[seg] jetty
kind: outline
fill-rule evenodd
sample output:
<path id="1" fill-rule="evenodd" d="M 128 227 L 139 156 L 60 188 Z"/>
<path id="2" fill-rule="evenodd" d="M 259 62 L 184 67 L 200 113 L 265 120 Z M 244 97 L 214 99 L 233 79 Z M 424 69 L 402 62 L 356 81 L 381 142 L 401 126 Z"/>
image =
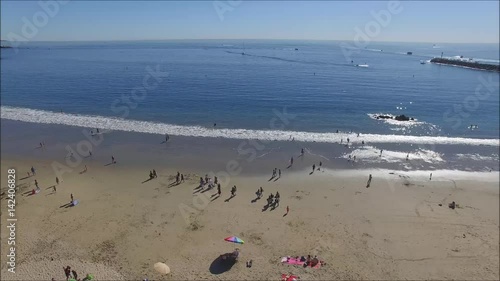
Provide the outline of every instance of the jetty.
<path id="1" fill-rule="evenodd" d="M 448 65 L 463 67 L 464 67 L 481 70 L 500 72 L 500 65 L 481 63 L 476 62 L 471 60 L 467 61 L 455 59 L 439 58 L 434 58 L 429 61 L 432 63 Z"/>

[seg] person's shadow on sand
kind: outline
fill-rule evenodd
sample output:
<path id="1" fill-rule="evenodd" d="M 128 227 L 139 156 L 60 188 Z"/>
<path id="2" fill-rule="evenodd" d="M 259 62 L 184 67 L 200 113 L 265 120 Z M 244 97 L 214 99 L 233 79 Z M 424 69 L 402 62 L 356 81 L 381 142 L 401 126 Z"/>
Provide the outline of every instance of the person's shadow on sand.
<path id="1" fill-rule="evenodd" d="M 235 195 L 231 195 L 231 196 L 224 201 L 225 202 L 229 202 L 233 197 L 234 199 Z"/>
<path id="2" fill-rule="evenodd" d="M 67 203 L 63 205 L 60 206 L 60 208 L 68 208 L 73 207 L 73 203 L 72 202 L 68 202 L 70 203 Z"/>
<path id="3" fill-rule="evenodd" d="M 236 264 L 236 260 L 231 259 L 227 260 L 223 260 L 221 255 L 212 262 L 209 268 L 210 273 L 217 275 L 228 271 Z"/>
<path id="4" fill-rule="evenodd" d="M 152 180 L 153 179 L 155 178 L 150 178 L 152 177 L 149 178 L 146 180 L 141 183 L 143 184 L 147 182 Z"/>

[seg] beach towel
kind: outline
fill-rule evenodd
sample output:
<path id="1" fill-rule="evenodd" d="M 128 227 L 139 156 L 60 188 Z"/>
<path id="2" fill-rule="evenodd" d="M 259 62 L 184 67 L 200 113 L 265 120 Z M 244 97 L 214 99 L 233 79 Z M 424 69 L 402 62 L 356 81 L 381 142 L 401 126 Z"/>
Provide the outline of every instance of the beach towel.
<path id="1" fill-rule="evenodd" d="M 303 261 L 299 261 L 301 260 L 296 258 L 290 257 L 284 257 L 281 259 L 281 263 L 284 263 L 293 265 L 297 265 L 304 266 L 305 262 Z M 313 267 L 311 267 L 316 269 L 321 267 L 323 262 L 321 261 L 320 261 Z"/>

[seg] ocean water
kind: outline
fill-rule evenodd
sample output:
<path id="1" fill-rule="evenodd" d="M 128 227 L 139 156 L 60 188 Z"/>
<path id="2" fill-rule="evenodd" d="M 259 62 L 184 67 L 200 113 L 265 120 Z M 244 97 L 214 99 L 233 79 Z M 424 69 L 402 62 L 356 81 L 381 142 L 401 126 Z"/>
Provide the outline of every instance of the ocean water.
<path id="1" fill-rule="evenodd" d="M 499 147 L 499 97 L 498 86 L 499 74 L 455 67 L 419 63 L 443 54 L 447 57 L 462 56 L 489 63 L 499 63 L 499 46 L 494 44 L 440 44 L 381 43 L 373 42 L 363 49 L 347 47 L 341 42 L 229 40 L 110 42 L 30 42 L 18 49 L 1 49 L 1 118 L 37 123 L 72 125 L 84 127 L 171 135 L 225 137 L 239 139 L 249 138 L 283 140 L 293 138 L 300 141 L 335 142 L 345 141 L 348 136 L 355 142 L 404 143 L 482 145 Z M 133 99 L 132 89 L 143 86 L 143 81 L 149 74 L 147 67 L 169 73 L 157 86 L 148 90 L 142 100 Z M 372 117 L 377 114 L 407 115 L 417 120 L 410 122 L 377 120 Z M 482 81 L 494 81 L 489 91 L 484 86 L 479 95 L 476 91 Z M 291 118 L 282 126 L 283 111 L 287 112 Z M 477 125 L 475 129 L 469 129 L 470 124 Z"/>

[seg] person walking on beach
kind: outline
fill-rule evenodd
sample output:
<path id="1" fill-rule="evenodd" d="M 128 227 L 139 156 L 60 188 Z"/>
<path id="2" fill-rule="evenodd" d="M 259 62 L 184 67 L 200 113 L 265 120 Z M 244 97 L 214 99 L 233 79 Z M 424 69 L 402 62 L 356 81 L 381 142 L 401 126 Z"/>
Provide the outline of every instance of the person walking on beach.
<path id="1" fill-rule="evenodd" d="M 71 197 L 71 202 L 75 201 L 74 200 L 73 194 L 71 192 L 70 199 Z"/>
<path id="2" fill-rule="evenodd" d="M 381 148 L 379 157 L 381 157 L 383 152 L 383 148 L 382 150 Z"/>
<path id="3" fill-rule="evenodd" d="M 181 182 L 184 182 L 184 176 L 185 175 L 181 174 Z"/>
<path id="4" fill-rule="evenodd" d="M 291 157 L 290 164 L 291 167 L 293 164 L 293 157 Z"/>
<path id="5" fill-rule="evenodd" d="M 157 174 L 154 168 L 152 172 L 154 178 L 157 178 Z"/>
<path id="6" fill-rule="evenodd" d="M 369 179 L 368 179 L 366 188 L 369 188 L 371 183 L 372 177 L 372 176 L 373 175 L 369 174 Z"/>
<path id="7" fill-rule="evenodd" d="M 320 161 L 318 169 L 318 172 L 320 170 L 322 166 L 322 162 Z"/>
<path id="8" fill-rule="evenodd" d="M 218 196 L 221 196 L 221 187 L 220 182 L 219 184 L 218 182 L 217 189 Z"/>
<path id="9" fill-rule="evenodd" d="M 409 159 L 409 152 L 406 157 L 406 161 L 410 160 Z"/>
<path id="10" fill-rule="evenodd" d="M 312 166 L 312 172 L 314 172 L 316 166 L 315 165 L 314 163 Z"/>
<path id="11" fill-rule="evenodd" d="M 348 139 L 347 137 L 347 143 L 351 142 L 350 141 L 349 137 Z"/>
<path id="12" fill-rule="evenodd" d="M 236 185 L 234 185 L 231 190 L 231 195 L 233 198 L 236 194 L 236 190 L 237 191 Z"/>
<path id="13" fill-rule="evenodd" d="M 302 147 L 301 152 L 302 157 L 304 154 L 304 149 Z"/>
<path id="14" fill-rule="evenodd" d="M 429 181 L 430 180 L 432 179 L 432 173 L 430 173 Z"/>
<path id="15" fill-rule="evenodd" d="M 214 176 L 214 184 L 218 184 L 218 180 L 217 176 Z"/>
<path id="16" fill-rule="evenodd" d="M 278 177 L 281 178 L 281 169 L 279 169 L 278 172 Z"/>
<path id="17" fill-rule="evenodd" d="M 111 156 L 112 162 L 114 165 L 116 162 L 114 156 Z"/>
<path id="18" fill-rule="evenodd" d="M 71 267 L 69 266 L 65 267 L 63 267 L 63 268 L 66 278 L 67 281 L 70 277 L 71 279 Z"/>
<path id="19" fill-rule="evenodd" d="M 36 171 L 34 167 L 32 165 L 31 170 L 32 175 L 35 175 L 36 173 Z"/>
<path id="20" fill-rule="evenodd" d="M 37 188 L 38 190 L 39 186 L 38 188 L 38 183 L 36 179 L 35 180 L 35 185 Z"/>

